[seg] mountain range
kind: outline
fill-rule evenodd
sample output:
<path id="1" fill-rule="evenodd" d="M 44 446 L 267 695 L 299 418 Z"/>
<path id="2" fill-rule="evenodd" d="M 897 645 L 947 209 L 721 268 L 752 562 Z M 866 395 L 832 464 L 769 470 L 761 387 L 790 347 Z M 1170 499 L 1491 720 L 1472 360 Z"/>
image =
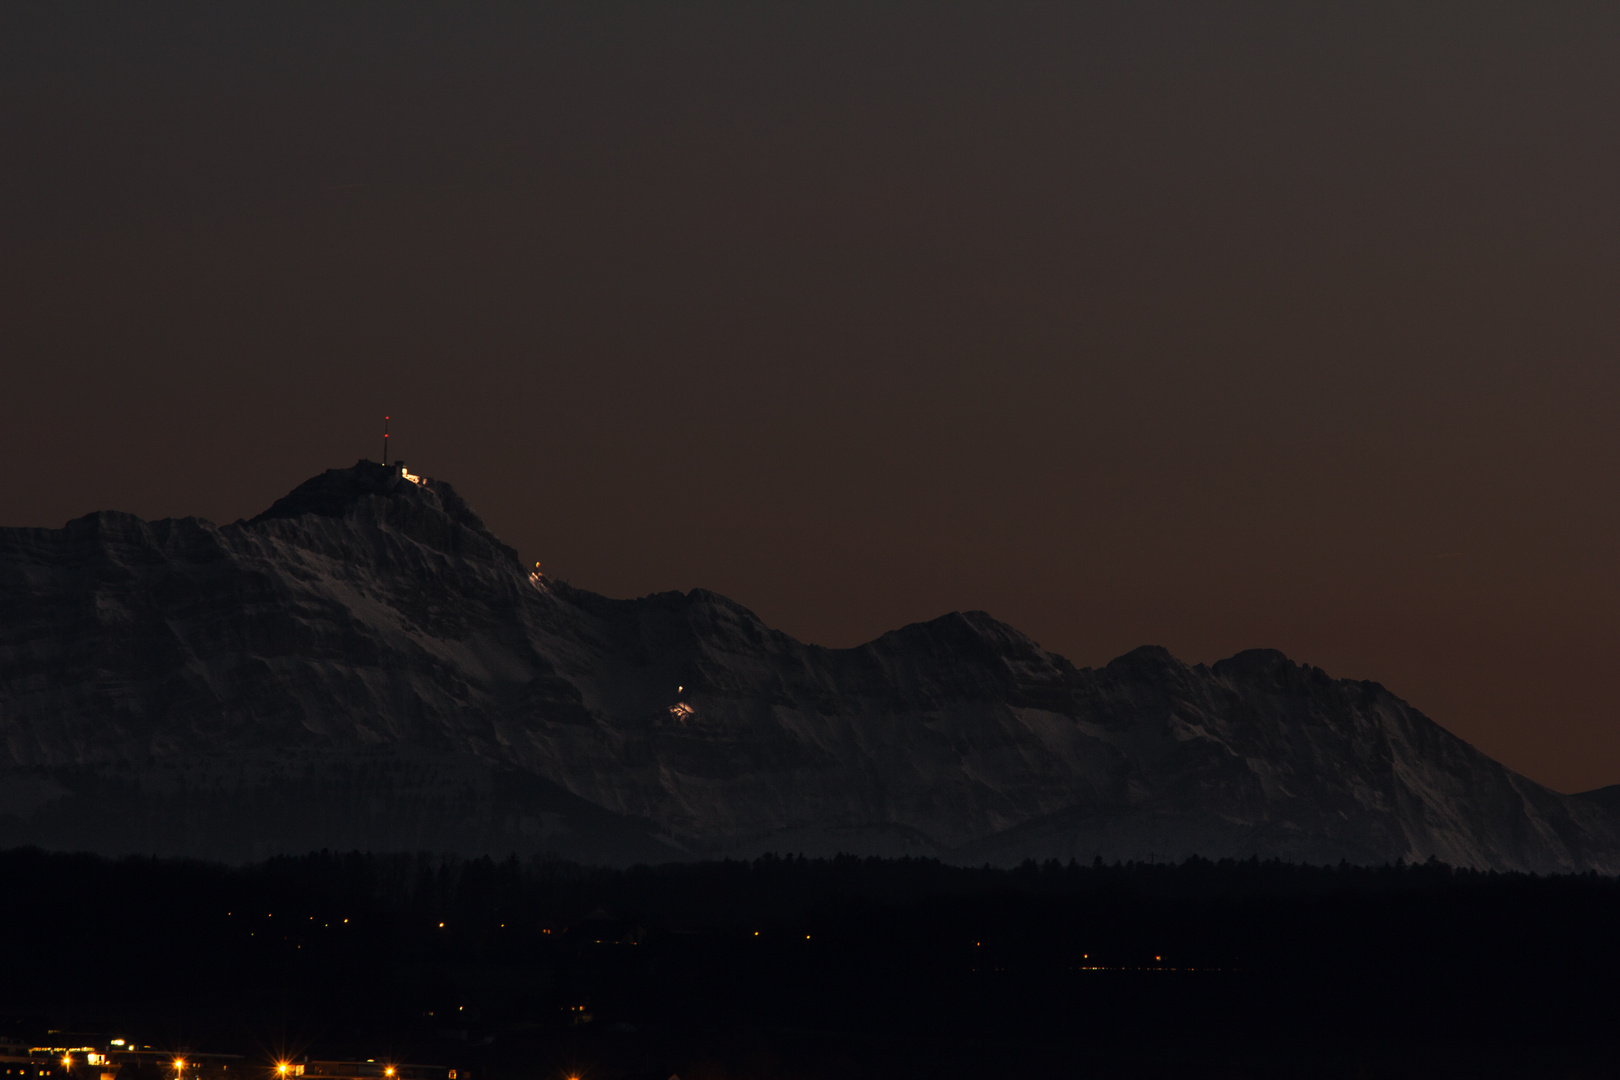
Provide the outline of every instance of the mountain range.
<path id="1" fill-rule="evenodd" d="M 895 630 L 857 648 L 831 649 L 796 642 L 726 597 L 704 590 L 611 600 L 539 574 L 492 534 L 451 485 L 364 461 L 311 478 L 256 517 L 227 525 L 99 511 L 55 529 L 0 528 L 0 845 L 245 860 L 322 848 L 560 857 L 607 865 L 778 852 L 925 855 L 963 863 L 1261 856 L 1320 863 L 1430 860 L 1497 870 L 1620 872 L 1620 786 L 1574 795 L 1556 793 L 1495 762 L 1374 682 L 1340 680 L 1269 650 L 1250 650 L 1209 666 L 1185 664 L 1160 647 L 1141 647 L 1098 669 L 1079 668 L 983 612 L 955 613 Z"/>

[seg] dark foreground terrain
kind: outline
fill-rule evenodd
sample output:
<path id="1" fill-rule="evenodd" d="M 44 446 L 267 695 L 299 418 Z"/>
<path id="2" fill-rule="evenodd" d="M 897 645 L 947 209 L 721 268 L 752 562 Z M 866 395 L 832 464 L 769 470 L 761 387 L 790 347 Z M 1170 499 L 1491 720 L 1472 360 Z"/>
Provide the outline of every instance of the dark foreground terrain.
<path id="1" fill-rule="evenodd" d="M 456 1067 L 463 1078 L 635 1077 L 1122 1076 L 1619 1076 L 1620 886 L 1601 876 L 1542 877 L 1457 871 L 1437 864 L 1377 869 L 1193 860 L 1178 866 L 1028 864 L 1012 871 L 951 868 L 931 861 L 781 858 L 608 871 L 558 864 L 325 854 L 279 859 L 243 868 L 149 859 L 110 860 L 21 850 L 0 854 L 0 1032 L 30 1041 L 52 1032 L 97 1032 L 168 1050 L 242 1053 L 233 1073 L 266 1080 L 277 1056 L 420 1062 Z"/>

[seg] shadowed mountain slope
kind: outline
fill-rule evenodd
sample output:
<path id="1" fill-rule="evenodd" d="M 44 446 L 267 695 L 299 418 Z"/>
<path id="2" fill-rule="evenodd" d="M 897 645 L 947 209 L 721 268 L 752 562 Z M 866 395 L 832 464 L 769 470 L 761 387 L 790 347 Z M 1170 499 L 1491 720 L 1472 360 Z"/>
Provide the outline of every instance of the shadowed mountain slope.
<path id="1" fill-rule="evenodd" d="M 1185 665 L 1160 648 L 1141 648 L 1099 669 L 1080 669 L 981 612 L 951 614 L 842 651 L 809 646 L 771 629 L 730 599 L 701 590 L 616 601 L 531 575 L 449 485 L 364 462 L 311 479 L 256 518 L 227 525 L 99 512 L 57 529 L 0 529 L 0 843 L 240 859 L 315 848 L 543 853 L 613 863 L 774 850 L 934 855 L 966 861 L 1272 855 L 1319 862 L 1429 859 L 1496 869 L 1620 871 L 1620 831 L 1613 789 L 1566 797 L 1510 772 L 1373 683 L 1336 680 L 1269 650 L 1248 651 L 1209 667 Z"/>

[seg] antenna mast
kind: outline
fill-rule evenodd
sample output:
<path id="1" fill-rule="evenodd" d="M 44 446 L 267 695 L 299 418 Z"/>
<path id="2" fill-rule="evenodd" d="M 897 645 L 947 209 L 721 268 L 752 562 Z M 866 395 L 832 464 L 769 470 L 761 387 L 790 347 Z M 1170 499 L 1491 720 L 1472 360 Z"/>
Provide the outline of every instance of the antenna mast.
<path id="1" fill-rule="evenodd" d="M 382 462 L 385 467 L 388 465 L 388 426 L 389 416 L 385 416 L 385 428 L 383 438 Z"/>

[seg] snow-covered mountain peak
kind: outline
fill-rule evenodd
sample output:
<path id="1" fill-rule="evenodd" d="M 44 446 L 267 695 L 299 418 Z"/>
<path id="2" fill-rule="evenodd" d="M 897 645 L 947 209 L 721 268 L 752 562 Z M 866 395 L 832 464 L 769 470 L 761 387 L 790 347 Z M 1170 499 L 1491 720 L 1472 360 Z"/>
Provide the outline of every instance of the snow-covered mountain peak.
<path id="1" fill-rule="evenodd" d="M 448 482 L 409 475 L 399 465 L 387 466 L 363 459 L 350 468 L 330 469 L 304 482 L 255 517 L 231 527 L 258 532 L 284 522 L 296 523 L 309 532 L 330 533 L 330 522 L 340 522 L 362 531 L 377 527 L 390 529 L 443 553 L 498 561 L 517 568 L 517 554 L 492 534 L 482 520 Z"/>
<path id="2" fill-rule="evenodd" d="M 303 482 L 253 519 L 251 523 L 280 518 L 293 518 L 308 515 L 338 518 L 349 516 L 368 501 L 377 498 L 429 501 L 424 486 L 404 478 L 402 467 L 383 465 L 363 459 L 351 467 L 330 469 Z"/>

